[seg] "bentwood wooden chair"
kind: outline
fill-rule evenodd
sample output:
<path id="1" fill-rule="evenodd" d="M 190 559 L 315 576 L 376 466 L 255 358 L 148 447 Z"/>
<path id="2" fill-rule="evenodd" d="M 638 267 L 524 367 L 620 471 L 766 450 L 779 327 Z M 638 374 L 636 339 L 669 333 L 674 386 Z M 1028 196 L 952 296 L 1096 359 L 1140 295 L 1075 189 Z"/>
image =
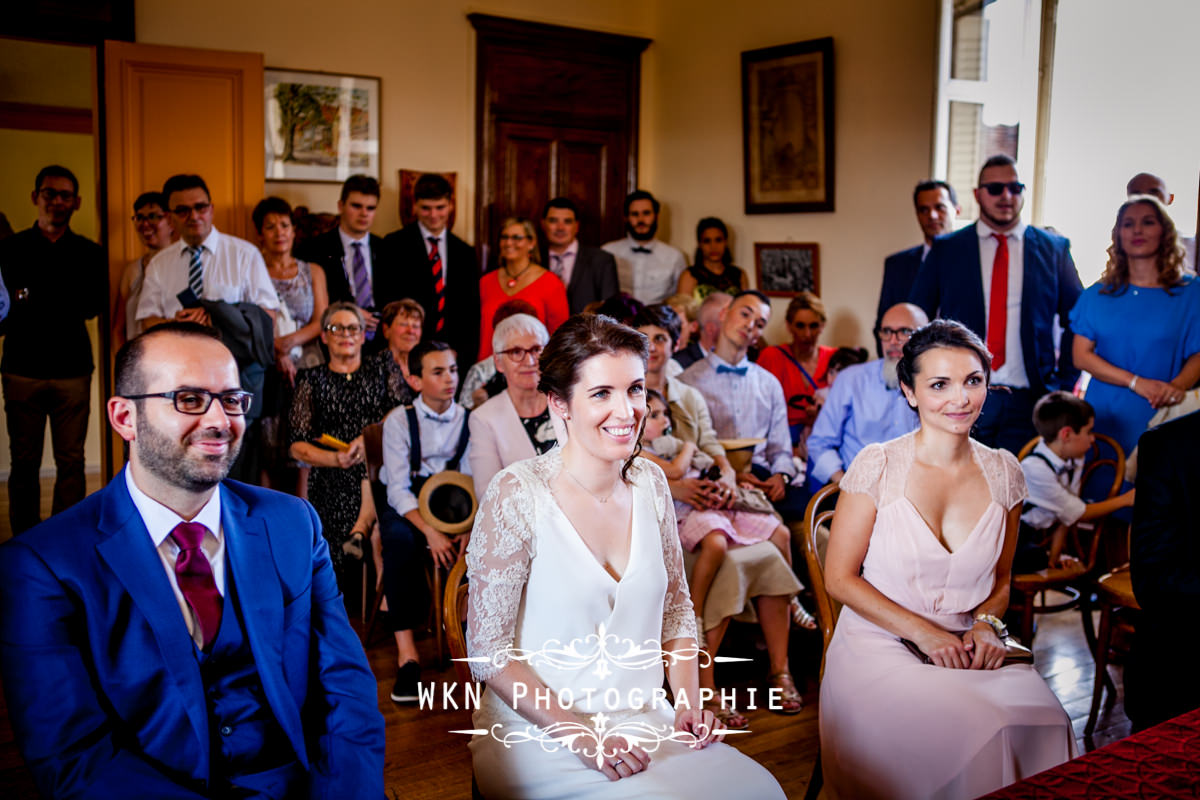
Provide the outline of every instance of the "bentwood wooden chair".
<path id="1" fill-rule="evenodd" d="M 1095 664 L 1092 700 L 1084 732 L 1085 743 L 1089 749 L 1093 746 L 1091 741 L 1097 722 L 1099 709 L 1106 687 L 1109 691 L 1106 708 L 1111 708 L 1116 698 L 1116 688 L 1107 669 L 1117 631 L 1127 634 L 1133 633 L 1137 612 L 1141 610 L 1133 593 L 1129 566 L 1124 565 L 1097 579 L 1094 585 L 1100 609 L 1100 616 L 1096 643 L 1093 649 Z M 1128 642 L 1128 636 L 1121 637 Z"/>
<path id="2" fill-rule="evenodd" d="M 466 581 L 466 559 L 460 559 L 451 570 L 446 580 L 442 606 L 442 620 L 446 632 L 447 644 L 451 659 L 462 659 L 467 657 L 465 630 L 468 596 L 468 585 Z M 466 662 L 454 660 L 453 665 L 456 677 L 460 684 L 465 685 L 471 681 L 470 669 Z"/>

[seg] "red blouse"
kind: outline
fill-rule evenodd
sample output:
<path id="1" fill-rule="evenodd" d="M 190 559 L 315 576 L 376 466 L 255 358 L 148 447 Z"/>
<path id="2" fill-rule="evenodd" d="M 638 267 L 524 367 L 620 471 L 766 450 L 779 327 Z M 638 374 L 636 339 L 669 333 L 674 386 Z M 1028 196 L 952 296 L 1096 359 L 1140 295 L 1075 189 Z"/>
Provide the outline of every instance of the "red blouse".
<path id="1" fill-rule="evenodd" d="M 499 307 L 509 300 L 520 299 L 530 303 L 538 311 L 537 315 L 551 334 L 569 317 L 569 309 L 564 285 L 556 275 L 548 270 L 527 286 L 512 295 L 506 293 L 501 282 L 503 270 L 496 270 L 483 276 L 480 281 L 481 319 L 481 333 L 479 359 L 484 359 L 493 354 L 492 341 L 493 331 L 492 318 Z"/>
<path id="2" fill-rule="evenodd" d="M 800 424 L 811 425 L 816 418 L 817 406 L 814 396 L 817 389 L 826 387 L 826 375 L 828 363 L 836 348 L 818 345 L 818 359 L 816 371 L 809 380 L 794 359 L 787 345 L 776 345 L 764 349 L 756 362 L 777 377 L 782 385 L 788 408 L 788 426 Z"/>

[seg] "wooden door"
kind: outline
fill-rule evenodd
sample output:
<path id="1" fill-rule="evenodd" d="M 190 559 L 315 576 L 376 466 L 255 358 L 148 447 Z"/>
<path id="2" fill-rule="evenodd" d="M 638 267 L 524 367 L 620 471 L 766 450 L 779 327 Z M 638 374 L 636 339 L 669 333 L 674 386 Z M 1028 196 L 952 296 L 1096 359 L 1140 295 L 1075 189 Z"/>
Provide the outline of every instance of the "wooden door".
<path id="1" fill-rule="evenodd" d="M 262 54 L 204 50 L 109 41 L 104 44 L 105 77 L 102 103 L 105 115 L 107 196 L 106 211 L 109 251 L 110 307 L 115 309 L 116 295 L 125 265 L 142 254 L 142 246 L 130 222 L 133 201 L 144 191 L 160 190 L 166 178 L 178 173 L 198 174 L 206 180 L 214 206 L 214 225 L 220 231 L 254 241 L 250 210 L 264 195 L 263 66 Z M 106 470 L 108 477 L 119 467 L 125 450 L 114 435 Z M 108 348 L 105 390 L 110 391 L 112 348 Z"/>

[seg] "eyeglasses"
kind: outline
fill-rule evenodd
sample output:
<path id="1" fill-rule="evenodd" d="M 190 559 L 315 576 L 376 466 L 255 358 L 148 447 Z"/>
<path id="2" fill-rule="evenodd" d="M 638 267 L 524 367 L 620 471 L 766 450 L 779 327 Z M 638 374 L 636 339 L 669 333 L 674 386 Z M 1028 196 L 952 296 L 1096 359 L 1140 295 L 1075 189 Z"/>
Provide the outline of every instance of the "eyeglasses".
<path id="1" fill-rule="evenodd" d="M 512 235 L 503 234 L 499 236 L 499 241 L 519 241 L 530 238 L 524 234 Z"/>
<path id="2" fill-rule="evenodd" d="M 197 216 L 202 215 L 212 208 L 212 204 L 208 202 L 201 202 L 190 206 L 186 205 L 179 205 L 170 210 L 174 215 L 181 218 L 187 218 L 194 212 Z"/>
<path id="3" fill-rule="evenodd" d="M 149 214 L 135 214 L 131 219 L 136 224 L 146 223 L 147 222 L 156 225 L 165 218 L 165 214 L 154 213 Z"/>
<path id="4" fill-rule="evenodd" d="M 355 337 L 363 332 L 363 327 L 356 324 L 352 325 L 347 325 L 331 324 L 324 327 L 324 330 L 333 335 L 338 335 L 350 337 Z"/>
<path id="5" fill-rule="evenodd" d="M 907 341 L 913 334 L 915 330 L 911 328 L 899 328 L 881 327 L 875 332 L 881 340 L 887 340 L 892 338 L 896 338 L 903 341 Z"/>
<path id="6" fill-rule="evenodd" d="M 1011 182 L 990 182 L 981 184 L 979 188 L 984 189 L 990 196 L 1001 196 L 1006 188 L 1014 196 L 1022 194 L 1025 188 L 1025 184 L 1015 181 Z"/>
<path id="7" fill-rule="evenodd" d="M 229 416 L 241 416 L 248 412 L 253 400 L 253 394 L 242 390 L 214 393 L 199 389 L 185 389 L 165 392 L 134 395 L 124 395 L 125 399 L 136 400 L 154 398 L 172 399 L 175 410 L 183 414 L 199 416 L 205 414 L 209 409 L 214 398 L 218 399 L 225 414 Z"/>
<path id="8" fill-rule="evenodd" d="M 528 348 L 523 348 L 515 347 L 498 352 L 508 358 L 512 363 L 517 364 L 524 362 L 527 356 L 533 356 L 535 363 L 544 349 L 541 345 L 536 345 Z"/>
<path id="9" fill-rule="evenodd" d="M 77 193 L 73 190 L 55 190 L 47 187 L 39 190 L 38 193 L 41 198 L 47 202 L 51 202 L 57 199 L 66 202 L 73 201 Z"/>

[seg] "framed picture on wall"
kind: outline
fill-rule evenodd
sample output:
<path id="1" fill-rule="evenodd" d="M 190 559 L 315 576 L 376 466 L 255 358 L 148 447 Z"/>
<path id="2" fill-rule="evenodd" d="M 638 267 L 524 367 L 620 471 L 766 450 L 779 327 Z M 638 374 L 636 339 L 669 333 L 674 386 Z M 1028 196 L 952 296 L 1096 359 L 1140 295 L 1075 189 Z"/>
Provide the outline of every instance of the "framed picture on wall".
<path id="1" fill-rule="evenodd" d="M 354 173 L 380 178 L 380 78 L 267 68 L 264 72 L 264 120 L 266 180 L 287 181 L 341 182 Z"/>
<path id="2" fill-rule="evenodd" d="M 818 245 L 814 243 L 755 243 L 755 263 L 758 290 L 769 296 L 790 297 L 801 291 L 810 291 L 819 295 L 819 268 Z"/>
<path id="3" fill-rule="evenodd" d="M 834 106 L 833 39 L 829 37 L 756 50 L 742 52 L 742 82 L 745 210 L 746 214 L 834 211 Z"/>

